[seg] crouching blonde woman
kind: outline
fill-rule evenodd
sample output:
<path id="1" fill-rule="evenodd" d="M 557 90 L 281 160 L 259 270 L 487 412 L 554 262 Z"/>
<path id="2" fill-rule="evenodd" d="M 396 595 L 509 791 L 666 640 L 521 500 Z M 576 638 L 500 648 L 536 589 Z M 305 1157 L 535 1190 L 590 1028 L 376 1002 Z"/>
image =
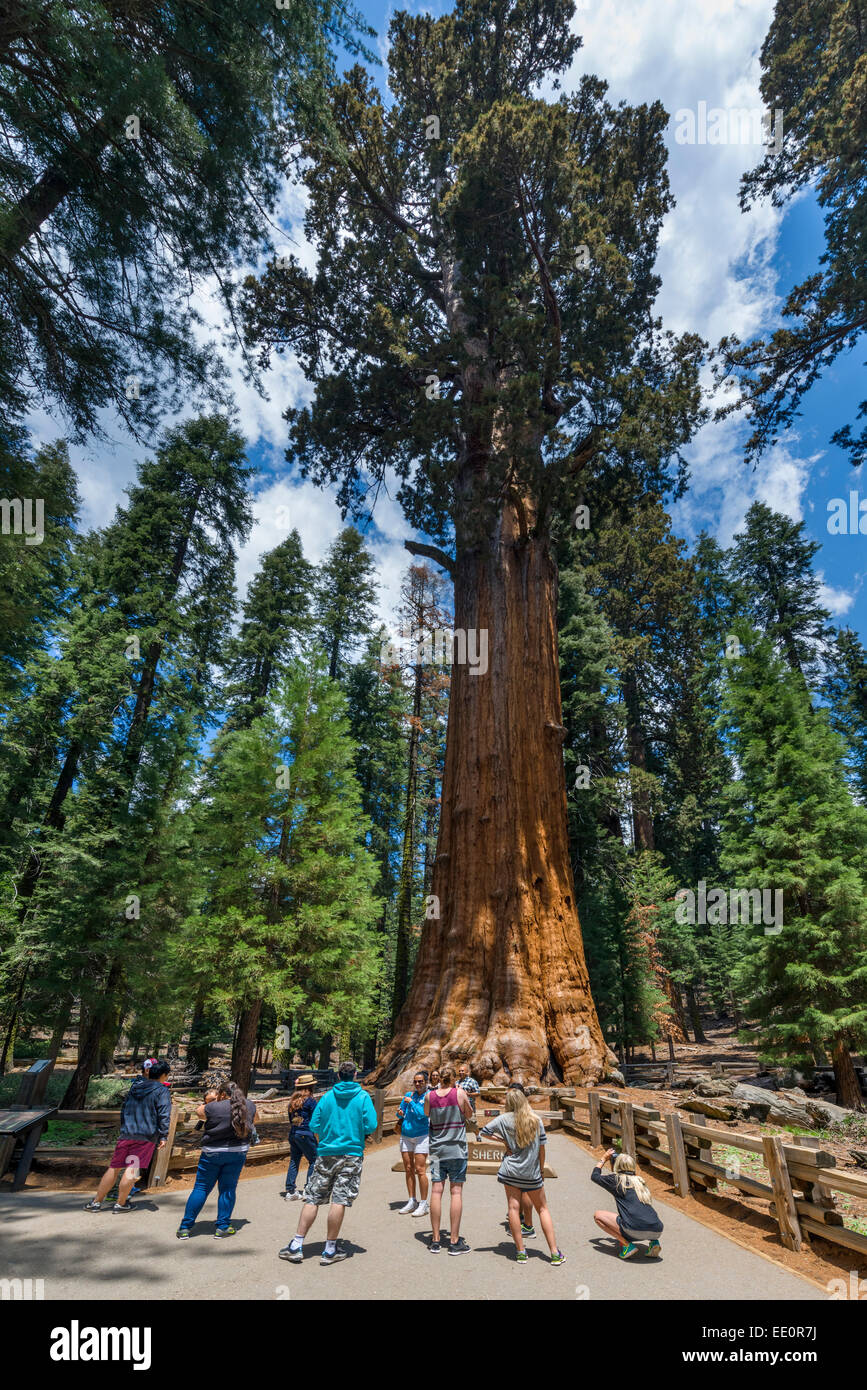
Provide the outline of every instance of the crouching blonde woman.
<path id="1" fill-rule="evenodd" d="M 663 1230 L 663 1224 L 651 1203 L 651 1193 L 642 1178 L 636 1174 L 635 1160 L 625 1152 L 617 1156 L 615 1149 L 608 1149 L 604 1159 L 592 1170 L 591 1179 L 613 1195 L 617 1209 L 616 1214 L 608 1211 L 598 1210 L 594 1213 L 594 1220 L 601 1229 L 617 1240 L 620 1246 L 619 1258 L 628 1259 L 637 1252 L 637 1241 L 650 1241 L 647 1254 L 653 1256 L 661 1255 L 660 1237 Z M 603 1170 L 605 1162 L 610 1162 L 612 1171 L 606 1175 Z"/>
<path id="2" fill-rule="evenodd" d="M 504 1185 L 507 1198 L 509 1227 L 515 1244 L 517 1263 L 526 1263 L 528 1258 L 524 1245 L 524 1235 L 533 1229 L 523 1225 L 521 1215 L 521 1200 L 526 1198 L 538 1216 L 542 1230 L 549 1247 L 551 1264 L 558 1267 L 566 1258 L 557 1246 L 552 1218 L 547 1205 L 543 1178 L 546 1136 L 542 1120 L 532 1108 L 522 1088 L 514 1085 L 507 1091 L 505 1101 L 506 1113 L 490 1120 L 479 1132 L 479 1138 L 494 1138 L 502 1141 L 506 1147 L 506 1155 L 500 1166 L 498 1181 Z"/>

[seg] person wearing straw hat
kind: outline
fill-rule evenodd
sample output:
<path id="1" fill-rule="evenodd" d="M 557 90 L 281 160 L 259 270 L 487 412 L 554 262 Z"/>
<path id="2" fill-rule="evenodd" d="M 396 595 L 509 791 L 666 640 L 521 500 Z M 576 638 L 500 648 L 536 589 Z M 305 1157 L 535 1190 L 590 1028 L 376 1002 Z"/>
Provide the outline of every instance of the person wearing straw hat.
<path id="1" fill-rule="evenodd" d="M 295 1082 L 293 1094 L 289 1102 L 288 1112 L 289 1124 L 290 1159 L 283 1196 L 286 1201 L 300 1200 L 301 1194 L 295 1188 L 302 1159 L 306 1159 L 308 1166 L 308 1175 L 317 1156 L 318 1148 L 316 1134 L 310 1129 L 310 1121 L 317 1104 L 314 1098 L 315 1079 L 312 1073 L 302 1073 Z"/>

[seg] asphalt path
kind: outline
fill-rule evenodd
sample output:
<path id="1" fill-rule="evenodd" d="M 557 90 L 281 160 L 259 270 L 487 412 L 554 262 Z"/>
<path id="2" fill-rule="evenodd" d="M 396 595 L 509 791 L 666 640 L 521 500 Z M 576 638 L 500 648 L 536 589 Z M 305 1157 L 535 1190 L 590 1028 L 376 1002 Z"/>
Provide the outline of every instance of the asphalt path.
<path id="1" fill-rule="evenodd" d="M 116 1215 L 108 1205 L 95 1215 L 82 1210 L 87 1193 L 32 1190 L 0 1195 L 0 1278 L 42 1279 L 45 1300 L 159 1299 L 176 1300 L 407 1300 L 436 1298 L 602 1300 L 823 1300 L 824 1291 L 657 1200 L 656 1204 L 665 1225 L 661 1260 L 639 1254 L 628 1261 L 618 1260 L 614 1244 L 592 1222 L 593 1211 L 611 1205 L 605 1192 L 590 1182 L 593 1159 L 564 1135 L 549 1134 L 548 1159 L 559 1176 L 547 1183 L 547 1194 L 565 1264 L 552 1268 L 541 1232 L 527 1243 L 529 1262 L 518 1266 L 505 1222 L 504 1192 L 494 1176 L 469 1175 L 465 1189 L 462 1233 L 472 1248 L 466 1255 L 430 1254 L 430 1221 L 396 1214 L 406 1199 L 403 1176 L 390 1170 L 399 1153 L 392 1143 L 366 1151 L 360 1196 L 345 1216 L 342 1241 L 351 1258 L 328 1268 L 319 1264 L 325 1238 L 325 1213 L 321 1211 L 305 1243 L 305 1261 L 297 1266 L 277 1257 L 294 1231 L 300 1203 L 286 1204 L 279 1195 L 280 1179 L 273 1176 L 242 1180 L 232 1221 L 239 1233 L 229 1240 L 215 1241 L 216 1192 L 211 1196 L 188 1242 L 174 1237 L 188 1191 L 164 1191 L 135 1198 L 130 1214 Z M 443 1228 L 448 1224 L 446 1195 Z"/>

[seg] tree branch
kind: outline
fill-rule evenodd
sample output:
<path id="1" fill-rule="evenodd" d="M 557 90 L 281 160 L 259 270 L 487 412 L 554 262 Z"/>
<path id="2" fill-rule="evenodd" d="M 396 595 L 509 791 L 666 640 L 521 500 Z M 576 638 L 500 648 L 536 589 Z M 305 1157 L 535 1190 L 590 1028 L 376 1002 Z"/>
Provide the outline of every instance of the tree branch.
<path id="1" fill-rule="evenodd" d="M 447 572 L 453 580 L 455 576 L 455 562 L 443 551 L 437 547 L 405 539 L 404 547 L 412 555 L 432 560 Z"/>

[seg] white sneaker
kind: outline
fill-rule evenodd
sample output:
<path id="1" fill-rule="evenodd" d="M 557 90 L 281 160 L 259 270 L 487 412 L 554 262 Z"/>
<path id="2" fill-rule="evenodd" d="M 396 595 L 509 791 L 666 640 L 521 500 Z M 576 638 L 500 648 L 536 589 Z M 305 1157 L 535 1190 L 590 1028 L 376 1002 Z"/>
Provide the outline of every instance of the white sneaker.
<path id="1" fill-rule="evenodd" d="M 420 1202 L 416 1208 L 411 1214 L 415 1217 L 422 1217 L 429 1214 L 429 1202 L 425 1200 Z"/>
<path id="2" fill-rule="evenodd" d="M 417 1205 L 416 1199 L 410 1199 L 398 1212 L 398 1214 L 415 1214 L 415 1210 Z"/>
<path id="3" fill-rule="evenodd" d="M 285 1201 L 289 1202 L 299 1200 L 301 1199 L 301 1194 L 297 1191 L 292 1193 L 286 1192 L 282 1194 Z"/>

